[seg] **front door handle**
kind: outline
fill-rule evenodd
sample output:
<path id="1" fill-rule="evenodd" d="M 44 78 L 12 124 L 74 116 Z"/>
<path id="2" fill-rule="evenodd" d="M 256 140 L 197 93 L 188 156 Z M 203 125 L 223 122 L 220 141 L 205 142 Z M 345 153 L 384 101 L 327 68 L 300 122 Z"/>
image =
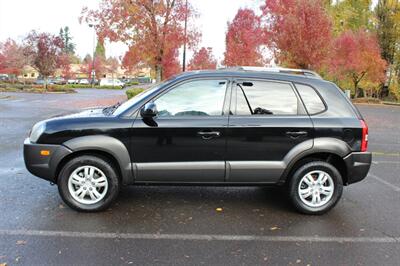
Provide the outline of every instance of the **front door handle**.
<path id="1" fill-rule="evenodd" d="M 308 132 L 304 131 L 290 131 L 286 132 L 286 135 L 294 139 L 298 138 L 302 136 L 307 136 L 308 134 Z"/>
<path id="2" fill-rule="evenodd" d="M 199 131 L 201 132 L 197 132 L 197 135 L 201 136 L 202 139 L 207 140 L 217 137 L 218 137 L 222 134 L 220 132 L 216 131 Z"/>

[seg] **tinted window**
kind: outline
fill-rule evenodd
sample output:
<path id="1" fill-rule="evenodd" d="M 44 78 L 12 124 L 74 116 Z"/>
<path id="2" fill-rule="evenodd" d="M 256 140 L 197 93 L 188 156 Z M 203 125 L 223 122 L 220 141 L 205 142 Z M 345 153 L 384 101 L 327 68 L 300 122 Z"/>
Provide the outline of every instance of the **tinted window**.
<path id="1" fill-rule="evenodd" d="M 273 82 L 253 81 L 249 82 L 245 81 L 237 85 L 236 92 L 236 110 L 236 115 L 296 115 L 298 112 L 298 100 L 291 86 L 288 84 Z"/>
<path id="2" fill-rule="evenodd" d="M 315 90 L 311 87 L 306 85 L 296 84 L 296 87 L 302 99 L 309 114 L 315 114 L 321 112 L 325 110 L 325 106 L 320 97 Z"/>
<path id="3" fill-rule="evenodd" d="M 193 81 L 182 84 L 163 95 L 155 101 L 155 103 L 159 112 L 159 116 L 217 116 L 222 115 L 225 93 L 227 85 L 227 81 L 223 80 L 200 80 L 196 81 Z"/>

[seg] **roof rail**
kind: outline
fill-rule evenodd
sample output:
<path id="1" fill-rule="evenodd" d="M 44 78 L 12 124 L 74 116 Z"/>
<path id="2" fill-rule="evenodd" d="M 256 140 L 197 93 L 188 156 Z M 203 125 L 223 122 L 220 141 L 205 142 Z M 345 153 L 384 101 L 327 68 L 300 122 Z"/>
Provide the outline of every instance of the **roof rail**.
<path id="1" fill-rule="evenodd" d="M 322 79 L 322 77 L 317 73 L 313 71 L 304 69 L 296 69 L 277 67 L 265 67 L 245 66 L 240 66 L 236 67 L 221 68 L 218 70 L 237 71 L 250 71 L 269 72 L 280 73 L 289 74 L 302 75 L 304 76 L 317 78 Z"/>

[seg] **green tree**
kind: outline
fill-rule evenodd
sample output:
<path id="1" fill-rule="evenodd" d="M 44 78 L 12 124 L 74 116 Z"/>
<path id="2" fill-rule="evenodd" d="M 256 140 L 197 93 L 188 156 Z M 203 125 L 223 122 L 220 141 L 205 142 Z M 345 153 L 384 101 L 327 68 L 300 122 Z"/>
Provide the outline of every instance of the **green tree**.
<path id="1" fill-rule="evenodd" d="M 400 10 L 400 6 L 398 0 L 380 0 L 377 5 L 375 11 L 378 22 L 377 25 L 377 33 L 381 48 L 382 48 L 382 57 L 386 60 L 391 64 L 394 64 L 395 55 L 397 51 L 397 44 L 399 40 L 399 28 L 400 16 L 399 14 Z"/>
<path id="2" fill-rule="evenodd" d="M 335 0 L 322 0 L 323 5 L 328 11 L 332 9 L 335 2 Z"/>
<path id="3" fill-rule="evenodd" d="M 337 35 L 348 30 L 356 31 L 362 28 L 369 30 L 373 30 L 373 27 L 375 18 L 373 12 L 371 8 L 372 2 L 371 0 L 346 0 L 342 1 L 325 1 L 325 6 L 328 2 L 332 2 L 330 6 L 329 11 L 333 20 L 333 24 L 334 32 Z"/>
<path id="4" fill-rule="evenodd" d="M 68 25 L 63 28 L 60 28 L 59 36 L 63 43 L 64 49 L 63 47 L 63 52 L 71 55 L 75 54 L 75 50 L 76 46 L 72 41 L 72 39 Z"/>
<path id="5" fill-rule="evenodd" d="M 98 39 L 97 44 L 95 50 L 95 58 L 100 57 L 104 59 L 106 58 L 105 48 L 104 44 L 104 40 L 100 39 Z"/>
<path id="6" fill-rule="evenodd" d="M 92 56 L 89 54 L 85 54 L 87 55 L 83 58 L 82 63 L 87 64 L 92 61 Z"/>
<path id="7" fill-rule="evenodd" d="M 376 28 L 378 38 L 381 49 L 382 56 L 388 63 L 386 71 L 386 79 L 385 84 L 382 84 L 382 90 L 381 97 L 385 97 L 389 96 L 389 87 L 394 95 L 398 93 L 398 81 L 400 74 L 400 53 L 399 49 L 400 41 L 400 4 L 398 0 L 379 0 L 379 1 L 375 9 L 375 14 L 377 19 Z"/>

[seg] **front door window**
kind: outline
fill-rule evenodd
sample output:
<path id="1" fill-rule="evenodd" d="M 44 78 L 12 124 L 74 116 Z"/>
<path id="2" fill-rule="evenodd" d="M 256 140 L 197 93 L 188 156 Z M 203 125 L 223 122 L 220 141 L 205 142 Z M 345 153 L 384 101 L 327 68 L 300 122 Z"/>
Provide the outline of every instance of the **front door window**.
<path id="1" fill-rule="evenodd" d="M 227 85 L 227 81 L 223 80 L 196 80 L 180 85 L 158 98 L 155 103 L 159 112 L 158 117 L 171 117 L 194 116 L 222 116 L 225 94 Z"/>

